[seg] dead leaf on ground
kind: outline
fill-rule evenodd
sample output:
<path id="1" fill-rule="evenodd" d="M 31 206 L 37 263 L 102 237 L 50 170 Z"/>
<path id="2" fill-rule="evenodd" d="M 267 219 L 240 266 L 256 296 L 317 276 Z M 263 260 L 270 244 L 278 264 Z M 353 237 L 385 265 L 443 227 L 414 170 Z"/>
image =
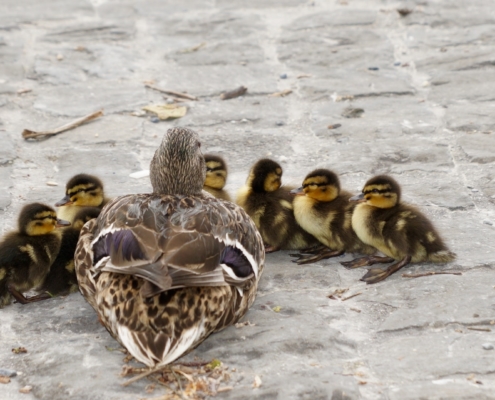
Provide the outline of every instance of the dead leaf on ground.
<path id="1" fill-rule="evenodd" d="M 27 353 L 27 349 L 24 347 L 18 347 L 16 348 L 12 348 L 12 352 L 15 354 Z"/>
<path id="2" fill-rule="evenodd" d="M 186 115 L 187 111 L 187 107 L 183 106 L 179 106 L 175 104 L 152 104 L 142 108 L 144 110 L 154 114 L 161 120 L 165 120 L 169 119 L 180 118 Z"/>
<path id="3" fill-rule="evenodd" d="M 19 392 L 25 394 L 27 394 L 31 392 L 32 390 L 32 386 L 28 386 L 30 385 L 26 386 L 22 387 L 24 388 L 19 389 Z"/>
<path id="4" fill-rule="evenodd" d="M 273 306 L 273 311 L 277 313 L 281 311 L 282 307 L 281 309 L 281 306 L 275 306 L 274 308 Z"/>
<path id="5" fill-rule="evenodd" d="M 4 376 L 0 376 L 0 383 L 5 384 L 7 384 L 11 382 L 11 381 L 10 377 Z"/>

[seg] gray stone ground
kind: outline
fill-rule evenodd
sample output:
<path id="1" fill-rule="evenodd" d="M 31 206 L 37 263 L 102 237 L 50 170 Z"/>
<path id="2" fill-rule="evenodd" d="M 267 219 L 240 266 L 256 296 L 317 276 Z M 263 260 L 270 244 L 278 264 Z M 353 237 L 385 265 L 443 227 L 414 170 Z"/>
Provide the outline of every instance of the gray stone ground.
<path id="1" fill-rule="evenodd" d="M 495 18 L 492 1 L 431 0 L 402 2 L 372 0 L 310 1 L 288 0 L 217 1 L 133 0 L 2 0 L 0 4 L 0 193 L 1 234 L 15 226 L 17 213 L 24 203 L 42 200 L 51 204 L 62 197 L 65 181 L 76 172 L 95 173 L 103 178 L 109 195 L 149 191 L 148 178 L 132 179 L 129 174 L 146 168 L 163 133 L 171 126 L 182 125 L 198 130 L 206 150 L 224 154 L 230 166 L 228 189 L 233 193 L 243 183 L 250 165 L 261 156 L 271 156 L 283 164 L 286 182 L 296 184 L 314 167 L 329 167 L 340 173 L 343 186 L 357 192 L 372 174 L 391 173 L 403 184 L 404 199 L 418 205 L 434 221 L 459 259 L 449 265 L 416 264 L 405 271 L 460 270 L 464 275 L 440 275 L 407 280 L 398 273 L 377 285 L 367 286 L 359 280 L 364 270 L 347 271 L 335 259 L 301 267 L 291 263 L 286 251 L 269 255 L 258 298 L 246 318 L 256 326 L 228 329 L 211 337 L 188 357 L 217 358 L 238 371 L 232 374 L 233 389 L 219 398 L 340 399 L 495 399 L 495 352 L 481 346 L 495 341 L 494 233 L 495 203 Z M 79 294 L 27 306 L 13 305 L 0 311 L 0 366 L 23 373 L 0 387 L 1 399 L 132 399 L 159 396 L 165 392 L 158 387 L 153 394 L 145 394 L 146 379 L 124 389 L 121 384 L 122 353 L 106 351 L 105 346 L 117 347 Z M 165 101 L 160 93 L 144 88 L 143 81 L 200 96 L 199 102 L 188 102 L 188 115 L 177 121 L 156 123 L 130 114 L 145 105 Z M 40 143 L 25 142 L 21 130 L 53 128 L 102 107 L 105 117 Z M 219 101 L 218 94 L 241 85 L 248 87 L 247 96 L 227 101 Z M 327 299 L 337 288 L 350 288 L 344 296 L 363 293 L 346 301 Z M 363 108 L 362 118 L 343 118 L 347 107 Z M 294 90 L 287 98 L 267 96 L 286 89 Z M 13 355 L 12 347 L 26 346 L 28 354 Z M 261 388 L 251 388 L 255 374 L 263 379 Z M 34 387 L 29 395 L 17 392 L 25 384 Z M 402 17 L 396 10 L 408 8 L 412 13 Z M 184 51 L 205 42 L 204 46 L 193 52 Z M 48 180 L 60 183 L 58 187 L 47 186 Z M 328 124 L 342 124 L 330 131 Z"/>

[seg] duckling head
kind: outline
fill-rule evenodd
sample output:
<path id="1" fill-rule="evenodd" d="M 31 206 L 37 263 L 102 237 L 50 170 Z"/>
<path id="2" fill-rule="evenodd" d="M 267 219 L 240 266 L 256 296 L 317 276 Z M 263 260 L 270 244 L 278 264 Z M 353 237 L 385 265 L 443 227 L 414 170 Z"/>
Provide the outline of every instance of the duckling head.
<path id="1" fill-rule="evenodd" d="M 66 189 L 66 196 L 55 204 L 57 207 L 66 205 L 85 206 L 99 206 L 103 203 L 104 199 L 103 184 L 97 177 L 86 174 L 78 174 L 73 177 L 67 182 Z"/>
<path id="2" fill-rule="evenodd" d="M 300 188 L 291 190 L 290 193 L 296 195 L 305 195 L 321 202 L 328 202 L 332 201 L 340 195 L 340 182 L 338 176 L 332 171 L 325 169 L 316 169 L 308 174 L 305 178 L 301 187 Z"/>
<path id="3" fill-rule="evenodd" d="M 210 154 L 206 154 L 204 155 L 206 166 L 206 177 L 204 185 L 210 187 L 214 189 L 221 190 L 225 186 L 228 172 L 226 164 L 222 157 Z"/>
<path id="4" fill-rule="evenodd" d="M 205 181 L 206 172 L 205 161 L 204 157 L 200 149 L 201 144 L 197 133 L 189 129 L 180 127 L 175 127 L 167 131 L 150 164 L 150 178 L 154 193 L 164 194 L 187 195 L 200 195 Z"/>
<path id="5" fill-rule="evenodd" d="M 36 236 L 48 234 L 58 227 L 70 226 L 70 222 L 58 219 L 57 218 L 55 210 L 51 207 L 40 203 L 34 203 L 24 206 L 19 215 L 18 222 L 19 233 L 30 236 Z"/>
<path id="6" fill-rule="evenodd" d="M 379 175 L 368 180 L 364 186 L 361 194 L 351 197 L 350 201 L 364 202 L 371 206 L 379 208 L 392 208 L 400 202 L 401 190 L 399 185 L 392 177 L 385 175 Z"/>
<path id="7" fill-rule="evenodd" d="M 273 192 L 281 187 L 282 168 L 278 163 L 270 159 L 260 159 L 253 166 L 247 180 L 247 185 L 251 187 L 253 191 L 258 193 L 267 192 Z"/>

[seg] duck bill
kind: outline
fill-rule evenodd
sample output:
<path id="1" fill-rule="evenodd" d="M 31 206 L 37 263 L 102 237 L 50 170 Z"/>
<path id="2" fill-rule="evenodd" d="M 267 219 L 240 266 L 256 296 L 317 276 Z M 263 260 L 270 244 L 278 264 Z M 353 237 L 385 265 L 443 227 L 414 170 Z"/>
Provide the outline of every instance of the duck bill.
<path id="1" fill-rule="evenodd" d="M 295 196 L 300 195 L 305 195 L 305 193 L 303 189 L 303 187 L 298 187 L 300 188 L 293 189 L 289 192 L 290 194 Z"/>
<path id="2" fill-rule="evenodd" d="M 366 200 L 363 193 L 361 193 L 359 194 L 354 196 L 349 199 L 350 202 L 355 202 L 359 203 L 367 201 Z"/>
<path id="3" fill-rule="evenodd" d="M 57 202 L 55 204 L 56 207 L 58 207 L 66 205 L 71 205 L 74 203 L 70 200 L 70 196 L 68 195 L 67 195 L 66 196 Z"/>
<path id="4" fill-rule="evenodd" d="M 68 221 L 60 219 L 57 219 L 56 226 L 56 227 L 60 228 L 61 227 L 67 227 L 71 225 L 72 224 Z"/>

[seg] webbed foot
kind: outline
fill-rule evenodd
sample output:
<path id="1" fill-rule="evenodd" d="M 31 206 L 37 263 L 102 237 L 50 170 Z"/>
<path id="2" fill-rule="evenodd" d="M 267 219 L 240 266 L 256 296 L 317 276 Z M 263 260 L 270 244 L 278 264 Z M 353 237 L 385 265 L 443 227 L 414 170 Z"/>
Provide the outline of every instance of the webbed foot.
<path id="1" fill-rule="evenodd" d="M 342 250 L 332 250 L 326 247 L 324 247 L 320 252 L 312 255 L 308 255 L 298 254 L 299 258 L 295 260 L 291 261 L 300 265 L 308 264 L 316 262 L 320 260 L 338 256 L 345 252 Z"/>

